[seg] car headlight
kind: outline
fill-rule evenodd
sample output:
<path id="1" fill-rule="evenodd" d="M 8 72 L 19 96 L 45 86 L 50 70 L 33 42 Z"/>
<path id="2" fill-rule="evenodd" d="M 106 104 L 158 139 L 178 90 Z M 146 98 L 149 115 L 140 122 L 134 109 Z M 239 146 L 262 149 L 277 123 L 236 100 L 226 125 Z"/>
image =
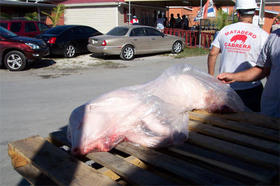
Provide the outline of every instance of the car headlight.
<path id="1" fill-rule="evenodd" d="M 27 45 L 31 48 L 34 49 L 40 49 L 40 46 L 36 44 L 32 43 L 24 43 Z"/>

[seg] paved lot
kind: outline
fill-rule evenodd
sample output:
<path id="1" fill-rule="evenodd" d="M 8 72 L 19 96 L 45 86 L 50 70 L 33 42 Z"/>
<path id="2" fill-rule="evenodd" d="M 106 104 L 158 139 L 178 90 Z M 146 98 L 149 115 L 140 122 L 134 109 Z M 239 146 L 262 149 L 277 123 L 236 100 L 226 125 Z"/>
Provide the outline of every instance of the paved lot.
<path id="1" fill-rule="evenodd" d="M 131 61 L 127 62 L 122 61 L 117 58 L 108 58 L 106 59 L 94 58 L 87 54 L 78 57 L 74 59 L 63 59 L 59 58 L 51 59 L 45 59 L 40 63 L 25 71 L 19 72 L 10 72 L 4 69 L 0 69 L 0 122 L 1 126 L 0 145 L 0 171 L 0 186 L 26 185 L 27 183 L 12 167 L 7 152 L 7 146 L 8 142 L 28 137 L 34 135 L 48 136 L 49 132 L 57 130 L 67 124 L 70 113 L 76 107 L 104 93 L 121 87 L 143 83 L 154 79 L 165 69 L 172 65 L 180 63 L 188 63 L 206 72 L 207 56 L 192 57 L 181 59 L 176 59 L 172 56 L 162 55 L 142 56 Z"/>

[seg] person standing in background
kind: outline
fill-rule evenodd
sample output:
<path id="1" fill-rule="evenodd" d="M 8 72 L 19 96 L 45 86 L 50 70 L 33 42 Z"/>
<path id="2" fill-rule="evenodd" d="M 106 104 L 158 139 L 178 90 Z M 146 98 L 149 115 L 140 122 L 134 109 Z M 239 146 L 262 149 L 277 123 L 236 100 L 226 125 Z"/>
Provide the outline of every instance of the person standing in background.
<path id="1" fill-rule="evenodd" d="M 181 18 L 179 13 L 178 12 L 177 17 L 175 21 L 175 27 L 177 28 L 181 28 L 182 19 Z"/>
<path id="2" fill-rule="evenodd" d="M 217 56 L 221 53 L 219 73 L 227 72 L 231 73 L 243 71 L 255 66 L 259 55 L 268 37 L 268 33 L 259 27 L 252 24 L 254 14 L 257 7 L 255 0 L 236 0 L 236 9 L 238 13 L 239 22 L 229 25 L 225 27 L 219 32 L 214 40 L 211 45 L 212 47 L 208 56 L 208 72 L 210 75 L 214 75 Z M 260 111 L 260 103 L 263 87 L 262 82 L 258 80 L 251 82 L 232 82 L 230 85 L 236 92 L 241 98 L 245 105 L 253 111 L 258 112 Z"/>
<path id="3" fill-rule="evenodd" d="M 139 24 L 139 19 L 138 21 L 137 16 L 134 15 L 132 20 L 129 22 L 133 25 L 135 25 Z"/>
<path id="4" fill-rule="evenodd" d="M 157 26 L 156 27 L 159 31 L 163 32 L 164 30 L 164 21 L 165 21 L 163 17 L 162 18 L 162 14 L 159 14 L 157 19 L 156 24 Z"/>
<path id="5" fill-rule="evenodd" d="M 171 14 L 171 17 L 169 23 L 170 23 L 170 27 L 173 28 L 175 27 L 175 23 L 176 21 L 174 17 L 174 14 Z"/>

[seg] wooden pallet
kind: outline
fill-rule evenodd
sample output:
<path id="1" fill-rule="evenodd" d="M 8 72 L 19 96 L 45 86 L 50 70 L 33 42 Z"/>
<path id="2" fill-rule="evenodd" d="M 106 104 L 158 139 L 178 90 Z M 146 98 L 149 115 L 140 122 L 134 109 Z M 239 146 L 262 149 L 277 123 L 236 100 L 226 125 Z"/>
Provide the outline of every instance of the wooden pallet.
<path id="1" fill-rule="evenodd" d="M 250 113 L 239 113 L 222 115 L 216 114 L 211 114 L 201 111 L 190 112 L 190 118 L 189 127 L 190 131 L 188 140 L 184 145 L 171 147 L 162 149 L 151 149 L 140 146 L 136 146 L 126 142 L 120 144 L 109 152 L 94 152 L 82 157 L 74 157 L 69 153 L 70 145 L 65 136 L 65 130 L 50 133 L 50 137 L 46 138 L 35 136 L 9 143 L 8 149 L 12 164 L 17 171 L 32 184 L 37 185 L 129 185 L 133 184 L 138 185 L 171 185 L 188 184 L 211 185 L 215 184 L 224 185 L 240 185 L 279 184 L 280 152 L 280 143 L 279 132 L 280 120 L 278 120 Z"/>

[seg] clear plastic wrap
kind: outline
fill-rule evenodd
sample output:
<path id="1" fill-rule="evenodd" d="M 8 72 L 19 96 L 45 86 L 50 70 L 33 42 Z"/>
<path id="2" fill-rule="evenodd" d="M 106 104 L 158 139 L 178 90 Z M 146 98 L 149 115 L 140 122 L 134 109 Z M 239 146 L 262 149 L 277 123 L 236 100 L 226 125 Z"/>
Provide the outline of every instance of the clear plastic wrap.
<path id="1" fill-rule="evenodd" d="M 123 140 L 128 141 L 148 147 L 159 147 L 182 143 L 188 138 L 188 116 L 187 111 L 195 109 L 204 109 L 213 112 L 234 112 L 247 110 L 246 108 L 236 93 L 228 86 L 221 83 L 213 77 L 205 73 L 195 69 L 185 64 L 180 64 L 167 69 L 163 74 L 156 79 L 145 84 L 122 88 L 103 95 L 75 109 L 70 116 L 70 122 L 68 128 L 68 138 L 72 145 L 72 154 L 85 154 L 92 151 L 108 151 Z"/>

